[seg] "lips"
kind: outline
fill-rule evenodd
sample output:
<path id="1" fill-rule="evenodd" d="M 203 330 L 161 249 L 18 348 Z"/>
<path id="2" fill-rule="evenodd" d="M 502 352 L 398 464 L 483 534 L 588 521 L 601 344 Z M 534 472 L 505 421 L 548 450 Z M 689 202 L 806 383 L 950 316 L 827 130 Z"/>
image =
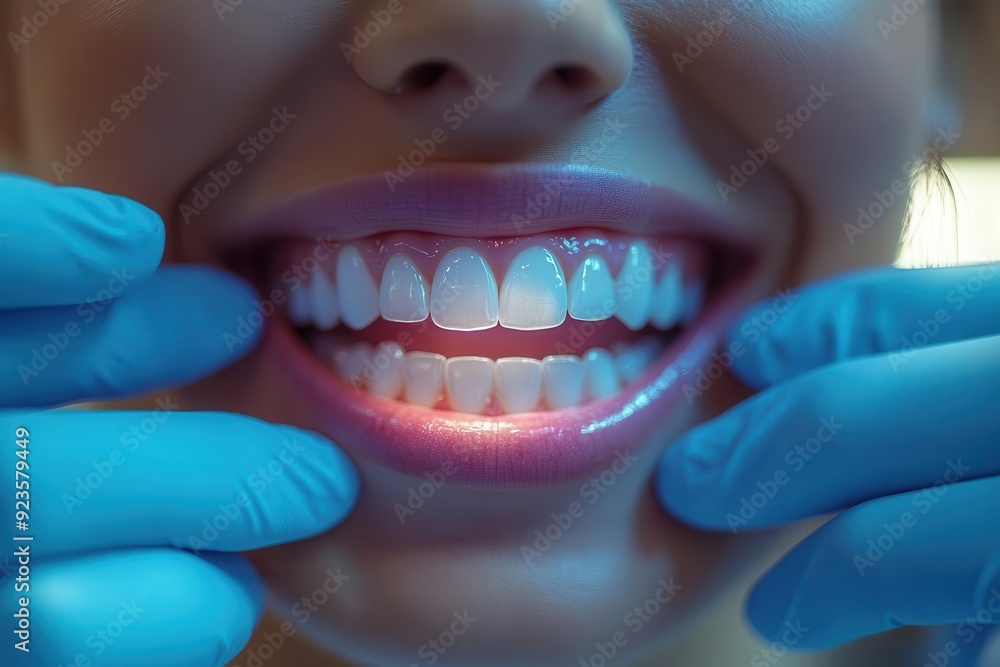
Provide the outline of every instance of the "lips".
<path id="1" fill-rule="evenodd" d="M 353 452 L 412 475 L 452 463 L 456 482 L 504 486 L 561 481 L 599 468 L 625 449 L 643 443 L 669 419 L 685 375 L 710 354 L 754 264 L 749 246 L 691 201 L 622 176 L 575 167 L 425 170 L 399 186 L 374 176 L 319 191 L 246 221 L 233 254 L 236 267 L 267 267 L 253 276 L 282 308 L 264 340 L 267 353 L 277 354 L 325 432 Z"/>

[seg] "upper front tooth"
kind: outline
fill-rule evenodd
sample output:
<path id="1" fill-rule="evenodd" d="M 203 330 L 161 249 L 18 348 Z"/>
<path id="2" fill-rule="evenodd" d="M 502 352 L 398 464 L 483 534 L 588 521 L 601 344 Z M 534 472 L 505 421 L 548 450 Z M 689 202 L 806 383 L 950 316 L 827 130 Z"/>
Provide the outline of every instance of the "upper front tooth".
<path id="1" fill-rule="evenodd" d="M 403 371 L 405 398 L 409 403 L 426 407 L 432 407 L 437 404 L 444 389 L 446 358 L 439 354 L 423 352 L 411 352 L 404 357 Z"/>
<path id="2" fill-rule="evenodd" d="M 675 326 L 681 317 L 684 306 L 684 297 L 682 289 L 682 268 L 679 262 L 673 261 L 668 264 L 656 288 L 652 306 L 651 321 L 654 327 L 663 330 L 667 330 Z"/>
<path id="3" fill-rule="evenodd" d="M 495 366 L 495 374 L 497 395 L 505 412 L 509 414 L 532 411 L 537 405 L 541 394 L 541 362 L 536 359 L 517 357 L 497 359 Z"/>
<path id="4" fill-rule="evenodd" d="M 378 296 L 378 288 L 361 254 L 354 246 L 348 245 L 341 249 L 337 262 L 336 280 L 343 321 L 354 330 L 365 328 L 379 317 Z"/>
<path id="5" fill-rule="evenodd" d="M 641 241 L 630 244 L 624 265 L 619 273 L 616 289 L 618 295 L 616 316 L 630 329 L 637 330 L 645 326 L 650 318 L 653 292 L 653 266 L 652 257 L 647 245 Z"/>
<path id="6" fill-rule="evenodd" d="M 608 319 L 614 315 L 616 300 L 615 302 L 614 283 L 610 271 L 605 262 L 598 255 L 591 255 L 584 260 L 576 270 L 571 280 L 569 291 L 569 313 L 575 320 L 596 321 Z"/>
<path id="7" fill-rule="evenodd" d="M 543 247 L 531 247 L 520 253 L 509 267 L 501 289 L 499 303 L 499 323 L 505 328 L 521 330 L 537 330 L 559 326 L 566 319 L 567 303 L 567 289 L 561 266 L 552 252 Z"/>
<path id="8" fill-rule="evenodd" d="M 459 247 L 447 253 L 436 270 L 431 291 L 431 318 L 441 328 L 464 331 L 480 330 L 496 326 L 499 320 L 498 311 L 498 290 L 494 275 L 484 258 L 476 251 L 466 247 Z"/>
<path id="9" fill-rule="evenodd" d="M 311 304 L 313 321 L 318 329 L 326 331 L 335 327 L 340 322 L 340 314 L 337 291 L 333 283 L 322 269 L 318 269 L 311 275 L 311 280 L 308 284 L 309 300 Z"/>
<path id="10" fill-rule="evenodd" d="M 386 320 L 396 322 L 421 322 L 429 316 L 429 308 L 426 282 L 422 274 L 409 257 L 401 254 L 395 254 L 387 262 L 382 279 L 380 293 L 380 308 L 382 317 Z"/>
<path id="11" fill-rule="evenodd" d="M 494 361 L 485 357 L 466 356 L 464 357 L 454 357 L 447 360 L 445 371 L 447 392 L 453 410 L 473 414 L 481 414 L 486 407 L 493 388 Z"/>

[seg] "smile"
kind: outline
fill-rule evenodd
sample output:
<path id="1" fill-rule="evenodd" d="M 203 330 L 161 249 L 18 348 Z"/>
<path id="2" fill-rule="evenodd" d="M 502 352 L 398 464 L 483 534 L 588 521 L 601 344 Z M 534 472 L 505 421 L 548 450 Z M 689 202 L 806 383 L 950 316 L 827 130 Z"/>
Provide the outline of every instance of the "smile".
<path id="1" fill-rule="evenodd" d="M 410 473 L 439 468 L 445 461 L 457 465 L 459 482 L 537 483 L 585 471 L 614 458 L 627 443 L 641 442 L 678 396 L 680 380 L 713 350 L 728 309 L 753 263 L 751 251 L 690 202 L 618 175 L 565 167 L 511 167 L 500 170 L 475 169 L 419 172 L 400 186 L 375 177 L 330 188 L 288 203 L 244 225 L 235 264 L 252 268 L 262 291 L 279 298 L 281 315 L 265 336 L 265 350 L 278 355 L 302 392 L 301 398 L 345 446 Z"/>

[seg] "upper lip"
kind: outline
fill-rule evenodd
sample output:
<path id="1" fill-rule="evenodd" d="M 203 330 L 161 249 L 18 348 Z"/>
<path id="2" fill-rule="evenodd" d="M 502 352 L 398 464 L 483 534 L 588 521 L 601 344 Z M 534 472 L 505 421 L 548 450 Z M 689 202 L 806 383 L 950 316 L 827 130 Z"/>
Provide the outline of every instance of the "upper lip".
<path id="1" fill-rule="evenodd" d="M 299 195 L 247 216 L 231 228 L 230 237 L 221 239 L 225 245 L 243 245 L 283 235 L 344 241 L 392 231 L 419 231 L 446 236 L 505 237 L 547 232 L 583 225 L 646 236 L 675 234 L 722 240 L 731 245 L 748 246 L 752 244 L 708 206 L 670 188 L 605 169 L 565 164 L 517 164 L 497 166 L 467 165 L 422 168 L 400 181 L 389 182 L 388 172 L 360 177 Z"/>

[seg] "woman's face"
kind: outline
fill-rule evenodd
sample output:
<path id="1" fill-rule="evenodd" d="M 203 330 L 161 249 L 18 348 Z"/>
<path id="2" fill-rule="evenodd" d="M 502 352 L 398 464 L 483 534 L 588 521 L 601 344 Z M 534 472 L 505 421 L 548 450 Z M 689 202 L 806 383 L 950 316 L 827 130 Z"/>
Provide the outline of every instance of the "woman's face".
<path id="1" fill-rule="evenodd" d="M 95 0 L 58 4 L 37 31 L 29 26 L 44 2 L 6 2 L 4 34 L 11 33 L 16 169 L 50 181 L 125 194 L 156 209 L 168 223 L 169 261 L 226 265 L 255 281 L 277 310 L 233 323 L 234 348 L 254 325 L 266 320 L 264 344 L 233 369 L 173 396 L 181 408 L 237 411 L 322 432 L 352 454 L 364 478 L 363 498 L 346 524 L 315 540 L 262 552 L 256 559 L 277 604 L 295 629 L 351 660 L 367 664 L 600 664 L 602 648 L 635 657 L 661 648 L 693 612 L 753 562 L 758 538 L 698 534 L 673 523 L 657 506 L 648 485 L 657 457 L 676 436 L 745 397 L 711 347 L 742 305 L 769 297 L 779 317 L 790 287 L 841 271 L 893 259 L 906 197 L 892 188 L 938 132 L 932 117 L 939 8 L 930 2 L 895 18 L 892 0 L 662 0 L 326 0 Z M 358 342 L 393 341 L 415 356 L 400 360 L 391 346 L 366 358 Z M 646 341 L 609 365 L 593 348 L 625 349 Z M 445 390 L 435 381 L 440 356 L 479 359 L 444 363 Z M 491 371 L 490 358 L 582 358 L 510 362 Z M 342 324 L 329 333 L 336 302 Z"/>

